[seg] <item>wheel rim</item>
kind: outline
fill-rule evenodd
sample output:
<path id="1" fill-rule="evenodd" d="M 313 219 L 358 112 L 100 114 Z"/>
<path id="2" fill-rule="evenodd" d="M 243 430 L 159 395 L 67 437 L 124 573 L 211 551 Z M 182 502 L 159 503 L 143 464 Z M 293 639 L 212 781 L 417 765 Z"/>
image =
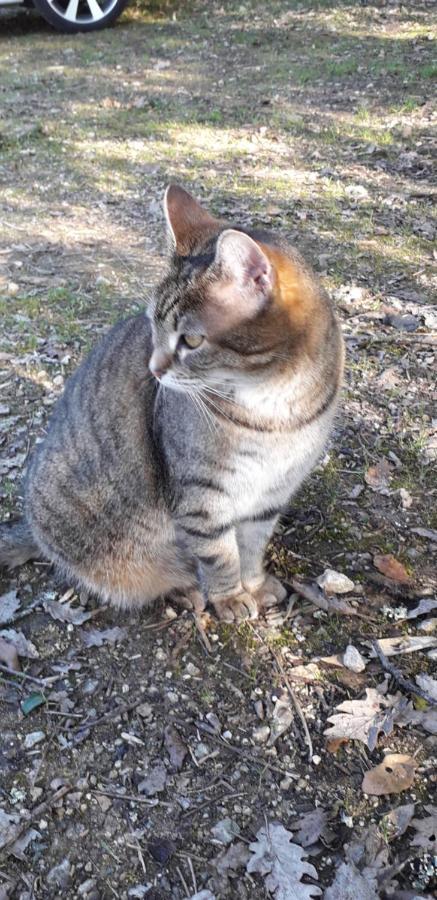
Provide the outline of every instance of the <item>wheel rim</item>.
<path id="1" fill-rule="evenodd" d="M 91 24 L 98 21 L 108 14 L 115 6 L 118 0 L 48 0 L 49 4 L 52 9 L 60 18 L 73 24 L 83 25 L 84 24 Z"/>

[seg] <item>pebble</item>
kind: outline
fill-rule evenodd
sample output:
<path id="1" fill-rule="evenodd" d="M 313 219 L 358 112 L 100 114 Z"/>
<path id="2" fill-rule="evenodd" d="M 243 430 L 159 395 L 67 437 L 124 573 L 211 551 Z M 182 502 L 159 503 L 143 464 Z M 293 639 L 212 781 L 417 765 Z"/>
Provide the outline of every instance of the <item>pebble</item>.
<path id="1" fill-rule="evenodd" d="M 31 749 L 38 744 L 44 740 L 46 736 L 44 731 L 35 731 L 26 735 L 24 742 L 24 749 Z"/>
<path id="2" fill-rule="evenodd" d="M 221 730 L 221 724 L 219 719 L 217 715 L 213 712 L 210 712 L 206 714 L 206 718 L 208 722 L 216 732 L 220 732 Z"/>
<path id="3" fill-rule="evenodd" d="M 254 709 L 258 719 L 263 720 L 265 716 L 264 707 L 263 703 L 261 700 L 257 700 L 254 704 Z"/>
<path id="4" fill-rule="evenodd" d="M 197 677 L 201 675 L 200 669 L 193 664 L 193 663 L 189 662 L 186 666 L 186 672 L 193 677 Z"/>
<path id="5" fill-rule="evenodd" d="M 201 759 L 209 754 L 210 750 L 208 746 L 205 743 L 202 742 L 198 743 L 195 749 L 195 754 L 198 759 Z"/>
<path id="6" fill-rule="evenodd" d="M 320 756 L 316 754 L 315 753 L 312 757 L 312 763 L 317 766 L 321 763 L 322 760 Z"/>
<path id="7" fill-rule="evenodd" d="M 253 730 L 252 735 L 253 739 L 255 743 L 260 744 L 266 743 L 270 735 L 270 727 L 266 725 L 257 727 Z"/>
<path id="8" fill-rule="evenodd" d="M 96 884 L 95 879 L 88 879 L 83 882 L 78 888 L 78 896 L 88 896 L 94 888 Z"/>
<path id="9" fill-rule="evenodd" d="M 153 710 L 151 705 L 145 702 L 145 703 L 140 704 L 137 708 L 137 713 L 143 718 L 149 718 L 153 715 Z"/>
<path id="10" fill-rule="evenodd" d="M 65 858 L 62 862 L 52 868 L 47 875 L 47 882 L 51 885 L 56 885 L 65 890 L 67 887 L 70 880 L 71 866 L 68 858 Z"/>
<path id="11" fill-rule="evenodd" d="M 164 613 L 165 617 L 169 620 L 173 620 L 178 617 L 177 613 L 172 607 L 168 606 L 164 609 Z M 135 896 L 130 894 L 129 894 L 129 896 Z M 140 895 L 143 896 L 145 895 Z"/>
<path id="12" fill-rule="evenodd" d="M 355 673 L 360 673 L 364 671 L 366 667 L 366 662 L 356 647 L 349 643 L 343 655 L 343 660 L 344 666 Z"/>
<path id="13" fill-rule="evenodd" d="M 318 585 L 328 593 L 341 594 L 351 592 L 355 586 L 353 581 L 344 574 L 328 568 L 317 579 Z"/>

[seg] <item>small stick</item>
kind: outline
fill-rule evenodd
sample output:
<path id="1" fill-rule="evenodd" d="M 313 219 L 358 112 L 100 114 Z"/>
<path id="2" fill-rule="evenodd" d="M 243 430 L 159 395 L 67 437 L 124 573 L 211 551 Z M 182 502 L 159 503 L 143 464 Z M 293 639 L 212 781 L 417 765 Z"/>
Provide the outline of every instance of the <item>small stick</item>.
<path id="1" fill-rule="evenodd" d="M 437 706 L 437 701 L 425 691 L 404 676 L 397 667 L 390 663 L 381 648 L 378 641 L 372 642 L 372 646 L 379 659 L 384 670 L 392 676 L 398 683 L 405 690 L 418 696 L 425 700 L 429 704 L 433 706 Z"/>
<path id="2" fill-rule="evenodd" d="M 111 791 L 92 789 L 91 793 L 95 795 L 101 795 L 106 796 L 112 799 L 124 800 L 127 802 L 134 802 L 139 804 L 156 806 L 156 801 L 148 798 L 138 797 L 137 795 L 129 794 L 124 794 L 120 792 L 111 792 Z M 160 805 L 164 805 L 170 807 L 171 803 L 164 803 L 159 801 Z"/>
<path id="3" fill-rule="evenodd" d="M 144 701 L 144 696 L 130 704 L 120 705 L 115 709 L 108 712 L 93 720 L 88 721 L 84 720 L 82 724 L 77 726 L 73 731 L 76 732 L 91 728 L 105 721 L 115 719 L 127 712 L 132 711 Z"/>
<path id="4" fill-rule="evenodd" d="M 336 597 L 327 598 L 321 589 L 315 586 L 300 582 L 293 578 L 289 581 L 284 581 L 284 583 L 289 585 L 299 594 L 304 598 L 319 608 L 329 613 L 338 613 L 342 615 L 350 615 L 369 622 L 377 623 L 377 620 L 360 612 L 349 605 L 348 601 L 343 601 Z"/>
<path id="5" fill-rule="evenodd" d="M 41 687 L 44 687 L 53 682 L 58 681 L 61 675 L 46 677 L 48 678 L 39 678 L 32 676 L 20 671 L 17 671 L 3 664 L 0 664 L 0 670 L 6 673 L 31 682 L 36 684 Z"/>
<path id="6" fill-rule="evenodd" d="M 182 872 L 179 866 L 176 867 L 176 868 L 184 890 L 185 892 L 186 898 L 189 898 L 191 893 L 190 889 L 189 889 Z"/>
<path id="7" fill-rule="evenodd" d="M 248 753 L 222 739 L 221 737 L 215 734 L 211 733 L 210 729 L 206 727 L 200 722 L 196 722 L 196 727 L 207 734 L 210 740 L 220 744 L 221 747 L 230 751 L 241 757 L 249 764 L 254 765 L 263 769 L 267 769 L 281 775 L 290 777 L 296 780 L 299 777 L 294 773 L 273 764 L 267 762 L 263 760 L 251 757 Z"/>
<path id="8" fill-rule="evenodd" d="M 190 870 L 192 881 L 193 883 L 194 893 L 197 894 L 197 882 L 192 862 L 191 857 L 188 857 L 188 863 Z"/>
<path id="9" fill-rule="evenodd" d="M 344 333 L 345 340 L 365 339 L 374 343 L 412 344 L 417 343 L 427 345 L 435 345 L 437 340 L 436 336 L 431 334 L 411 334 L 407 335 L 375 334 L 368 332 L 359 331 L 354 333 Z"/>
<path id="10" fill-rule="evenodd" d="M 273 657 L 285 683 L 286 687 L 302 725 L 308 749 L 308 761 L 311 762 L 313 755 L 313 746 L 307 723 L 300 703 L 292 687 L 281 662 L 278 655 L 272 647 L 268 647 Z"/>

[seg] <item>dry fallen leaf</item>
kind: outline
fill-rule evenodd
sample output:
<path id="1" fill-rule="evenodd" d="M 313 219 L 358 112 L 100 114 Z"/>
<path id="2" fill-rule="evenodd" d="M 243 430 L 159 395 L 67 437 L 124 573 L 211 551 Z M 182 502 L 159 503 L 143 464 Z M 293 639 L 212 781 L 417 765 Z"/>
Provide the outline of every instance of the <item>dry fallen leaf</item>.
<path id="1" fill-rule="evenodd" d="M 394 709 L 399 700 L 398 696 L 391 696 L 383 697 L 375 688 L 366 688 L 366 698 L 359 700 L 344 701 L 337 706 L 335 714 L 329 716 L 327 721 L 332 723 L 330 728 L 326 729 L 324 733 L 330 740 L 335 739 L 359 740 L 366 744 L 371 750 L 375 748 L 379 731 L 389 734 L 394 726 Z"/>
<path id="2" fill-rule="evenodd" d="M 245 867 L 250 857 L 250 853 L 246 845 L 240 841 L 235 841 L 229 848 L 225 850 L 214 860 L 214 864 L 219 874 L 223 876 L 227 874 L 230 870 L 233 874 L 240 868 Z"/>
<path id="3" fill-rule="evenodd" d="M 1 849 L 11 842 L 16 835 L 18 838 L 18 827 L 20 820 L 20 816 L 14 813 L 7 813 L 2 809 L 0 807 L 0 849 Z"/>
<path id="4" fill-rule="evenodd" d="M 20 665 L 17 651 L 13 644 L 10 643 L 0 636 L 0 663 L 15 671 L 20 671 Z"/>
<path id="5" fill-rule="evenodd" d="M 382 821 L 384 825 L 384 832 L 387 836 L 389 840 L 393 840 L 403 835 L 409 826 L 414 813 L 415 807 L 414 803 L 413 803 L 400 806 L 390 811 L 383 817 Z"/>
<path id="6" fill-rule="evenodd" d="M 339 865 L 333 882 L 327 889 L 324 894 L 324 900 L 379 900 L 380 895 L 378 890 L 376 878 L 372 875 L 366 876 L 360 872 L 353 863 L 346 863 L 344 862 Z"/>
<path id="7" fill-rule="evenodd" d="M 0 638 L 12 645 L 20 657 L 21 656 L 33 659 L 39 658 L 39 654 L 34 644 L 29 640 L 25 636 L 22 632 L 14 629 L 3 629 L 0 634 Z"/>
<path id="8" fill-rule="evenodd" d="M 279 823 L 270 823 L 260 829 L 257 834 L 256 841 L 251 843 L 249 847 L 253 854 L 246 866 L 248 874 L 259 873 L 264 877 L 267 890 L 278 900 L 309 900 L 322 894 L 320 888 L 311 884 L 302 883 L 302 877 L 306 875 L 314 879 L 318 878 L 316 868 L 305 860 L 306 853 L 299 845 L 290 842 L 293 835 Z"/>
<path id="9" fill-rule="evenodd" d="M 91 629 L 82 635 L 82 640 L 87 647 L 99 647 L 106 643 L 114 644 L 119 641 L 125 638 L 128 632 L 128 628 L 116 626 L 109 629 Z"/>
<path id="10" fill-rule="evenodd" d="M 326 741 L 326 747 L 327 751 L 333 754 L 337 753 L 341 747 L 348 743 L 349 738 L 333 738 Z"/>
<path id="11" fill-rule="evenodd" d="M 377 554 L 373 558 L 374 565 L 383 575 L 400 584 L 410 584 L 411 579 L 402 563 L 390 554 L 382 555 Z"/>
<path id="12" fill-rule="evenodd" d="M 274 707 L 270 721 L 270 735 L 268 741 L 268 746 L 273 746 L 280 736 L 282 736 L 291 726 L 293 719 L 293 711 L 290 696 L 285 690 L 277 700 Z"/>
<path id="13" fill-rule="evenodd" d="M 437 680 L 433 679 L 430 675 L 424 674 L 420 674 L 415 677 L 416 682 L 420 688 L 428 694 L 428 696 L 437 701 Z"/>
<path id="14" fill-rule="evenodd" d="M 325 839 L 329 832 L 328 825 L 329 814 L 321 807 L 302 814 L 297 820 L 292 823 L 293 829 L 297 829 L 296 838 L 297 842 L 304 848 L 311 846 L 317 842 L 322 835 Z"/>
<path id="15" fill-rule="evenodd" d="M 366 483 L 373 491 L 387 495 L 389 492 L 388 487 L 393 468 L 387 460 L 382 459 L 374 466 L 372 466 L 365 472 L 364 479 Z"/>
<path id="16" fill-rule="evenodd" d="M 4 594 L 0 597 L 0 625 L 7 624 L 13 620 L 20 606 L 21 601 L 18 599 L 16 589 Z"/>
<path id="17" fill-rule="evenodd" d="M 76 625 L 80 625 L 94 616 L 94 612 L 86 612 L 82 606 L 74 607 L 68 602 L 62 604 L 57 601 L 49 599 L 43 599 L 43 606 L 46 612 L 56 621 Z"/>
<path id="18" fill-rule="evenodd" d="M 427 805 L 425 809 L 429 816 L 422 819 L 413 819 L 411 824 L 417 832 L 411 842 L 412 845 L 422 847 L 426 849 L 431 853 L 437 853 L 437 806 Z"/>
<path id="19" fill-rule="evenodd" d="M 417 764 L 417 761 L 410 756 L 405 754 L 387 754 L 382 763 L 367 772 L 364 777 L 362 784 L 362 789 L 364 793 L 377 796 L 395 793 L 399 793 L 413 786 Z"/>
<path id="20" fill-rule="evenodd" d="M 182 767 L 185 758 L 188 752 L 187 747 L 176 728 L 172 725 L 168 725 L 165 729 L 164 736 L 165 746 L 170 758 L 171 764 L 176 771 L 179 771 Z"/>

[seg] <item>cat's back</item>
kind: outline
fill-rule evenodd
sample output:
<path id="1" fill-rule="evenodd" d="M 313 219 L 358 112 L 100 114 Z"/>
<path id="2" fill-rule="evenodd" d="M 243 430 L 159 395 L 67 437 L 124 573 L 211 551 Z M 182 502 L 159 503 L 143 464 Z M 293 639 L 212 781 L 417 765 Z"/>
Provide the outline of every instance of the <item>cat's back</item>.
<path id="1" fill-rule="evenodd" d="M 149 322 L 143 314 L 119 323 L 98 343 L 67 382 L 64 392 L 53 411 L 45 438 L 35 449 L 26 480 L 26 501 L 27 517 L 33 528 L 58 537 L 63 543 L 82 533 L 94 534 L 103 521 L 112 519 L 115 527 L 119 524 L 123 503 L 125 513 L 142 500 L 154 501 L 159 479 L 159 463 L 153 447 L 153 410 L 156 387 L 147 367 L 151 352 L 151 331 Z"/>

